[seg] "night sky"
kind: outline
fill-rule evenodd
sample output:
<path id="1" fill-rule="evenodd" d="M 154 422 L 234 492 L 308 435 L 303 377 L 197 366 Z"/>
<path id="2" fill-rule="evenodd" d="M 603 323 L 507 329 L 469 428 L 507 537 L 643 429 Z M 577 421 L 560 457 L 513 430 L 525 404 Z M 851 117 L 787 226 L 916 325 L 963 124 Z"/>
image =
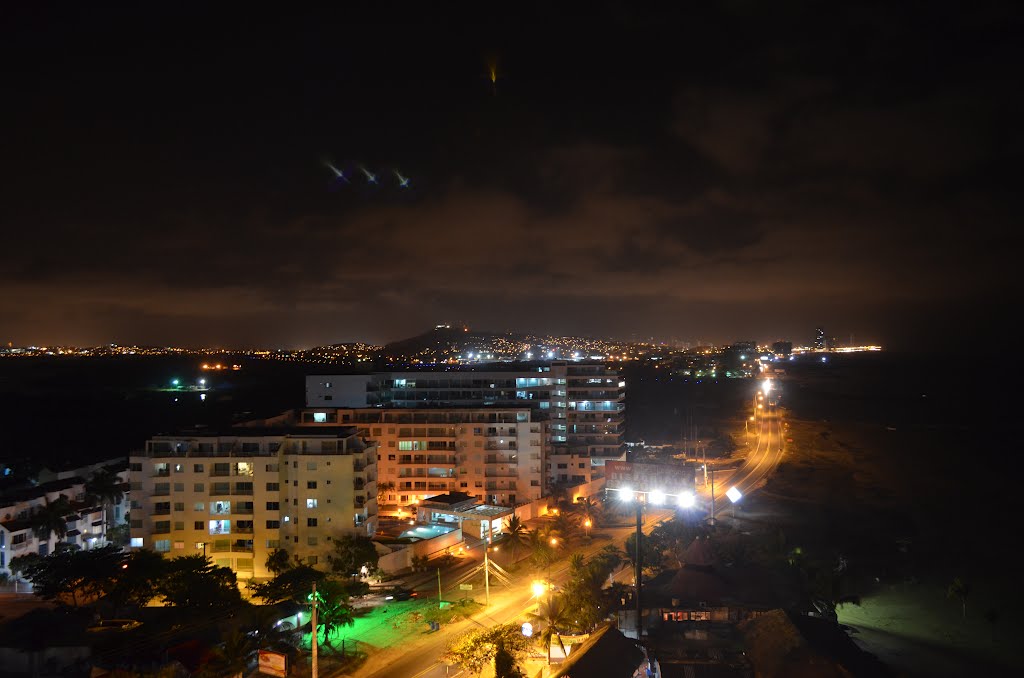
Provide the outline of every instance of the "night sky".
<path id="1" fill-rule="evenodd" d="M 806 344 L 818 324 L 842 341 L 879 342 L 892 348 L 950 345 L 970 338 L 1003 340 L 1014 293 L 1022 137 L 1022 19 L 1014 4 L 729 2 L 643 14 L 623 3 L 580 4 L 572 13 L 539 5 L 465 5 L 475 9 L 441 14 L 429 3 L 387 6 L 374 15 L 345 2 L 327 13 L 263 14 L 246 5 L 147 3 L 138 8 L 80 5 L 6 8 L 2 27 L 0 341 L 27 344 L 130 344 L 298 347 L 357 340 L 382 343 L 418 333 L 439 322 L 466 323 L 478 329 L 711 342 L 787 339 Z M 379 176 L 369 184 L 362 167 Z"/>

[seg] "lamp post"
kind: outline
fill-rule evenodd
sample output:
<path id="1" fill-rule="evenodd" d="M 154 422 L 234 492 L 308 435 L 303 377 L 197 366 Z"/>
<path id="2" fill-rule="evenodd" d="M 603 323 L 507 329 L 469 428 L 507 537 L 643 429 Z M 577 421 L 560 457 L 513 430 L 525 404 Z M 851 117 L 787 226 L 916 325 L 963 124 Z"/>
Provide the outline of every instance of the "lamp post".
<path id="1" fill-rule="evenodd" d="M 312 627 L 311 664 L 311 674 L 312 678 L 318 678 L 318 627 L 317 629 L 318 605 L 316 583 L 314 580 L 312 587 L 312 594 L 311 598 L 312 602 L 311 623 Z"/>
<path id="2" fill-rule="evenodd" d="M 642 552 L 641 548 L 642 526 L 642 517 L 643 503 L 638 496 L 636 503 L 636 544 L 635 565 L 636 599 L 637 637 L 637 642 L 642 642 L 642 605 L 641 601 L 642 583 Z"/>
<path id="3" fill-rule="evenodd" d="M 207 543 L 205 542 L 197 542 L 196 545 L 197 548 L 202 548 L 203 552 L 203 557 L 206 558 L 206 549 Z"/>
<path id="4" fill-rule="evenodd" d="M 733 515 L 734 522 L 736 518 L 736 506 L 742 498 L 743 496 L 741 492 L 738 488 L 734 486 L 729 489 L 726 494 L 732 503 Z"/>
<path id="5" fill-rule="evenodd" d="M 592 521 L 588 518 L 584 521 L 585 533 L 586 535 L 589 539 L 590 533 L 590 529 L 592 525 Z"/>
<path id="6" fill-rule="evenodd" d="M 711 485 L 711 505 L 710 520 L 709 524 L 714 527 L 715 523 L 715 498 L 714 475 L 714 468 L 710 469 Z"/>

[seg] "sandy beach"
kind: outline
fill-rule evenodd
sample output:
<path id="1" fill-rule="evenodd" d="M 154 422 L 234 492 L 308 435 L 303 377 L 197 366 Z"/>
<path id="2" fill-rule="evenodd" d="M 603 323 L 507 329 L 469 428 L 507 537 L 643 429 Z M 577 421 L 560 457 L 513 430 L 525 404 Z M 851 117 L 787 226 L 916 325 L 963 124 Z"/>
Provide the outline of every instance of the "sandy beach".
<path id="1" fill-rule="evenodd" d="M 888 407 L 865 416 L 865 399 L 872 397 L 853 383 L 812 376 L 781 378 L 788 435 L 784 463 L 763 488 L 746 499 L 742 514 L 752 529 L 783 530 L 788 545 L 806 544 L 842 557 L 848 566 L 844 592 L 860 596 L 860 605 L 846 604 L 839 608 L 839 621 L 849 627 L 852 639 L 901 676 L 1009 675 L 1024 670 L 1024 660 L 1017 641 L 1022 625 L 1014 613 L 1021 601 L 1016 561 L 1012 557 L 1014 525 L 1002 526 L 1002 507 L 987 500 L 981 479 L 968 473 L 966 432 L 952 420 L 949 426 L 934 425 L 911 400 L 909 408 L 895 397 Z M 947 595 L 954 577 L 969 585 L 965 615 L 961 599 Z"/>

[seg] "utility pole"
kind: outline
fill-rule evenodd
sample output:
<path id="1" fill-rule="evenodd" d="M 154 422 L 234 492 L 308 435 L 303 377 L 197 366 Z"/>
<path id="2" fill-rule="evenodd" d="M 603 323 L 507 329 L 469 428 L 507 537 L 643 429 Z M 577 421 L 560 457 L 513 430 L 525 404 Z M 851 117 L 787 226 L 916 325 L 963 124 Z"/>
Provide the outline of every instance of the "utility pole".
<path id="1" fill-rule="evenodd" d="M 635 563 L 636 597 L 637 633 L 637 638 L 638 642 L 642 642 L 642 605 L 641 601 L 642 579 L 642 552 L 641 548 L 642 526 L 642 518 L 643 502 L 637 497 L 636 518 L 636 552 Z"/>
<path id="2" fill-rule="evenodd" d="M 711 473 L 711 506 L 710 525 L 715 526 L 715 502 L 714 479 L 714 472 L 712 468 Z"/>
<path id="3" fill-rule="evenodd" d="M 442 607 L 442 599 L 441 578 L 440 569 L 438 566 L 437 571 L 438 584 L 439 600 L 439 609 L 443 608 Z"/>
<path id="4" fill-rule="evenodd" d="M 318 595 L 315 581 L 314 580 L 312 592 L 312 616 L 311 620 L 312 628 L 312 657 L 311 674 L 312 678 L 318 678 L 318 627 L 317 623 Z"/>
<path id="5" fill-rule="evenodd" d="M 487 539 L 485 545 L 484 563 L 485 583 L 485 603 L 489 608 L 489 576 L 490 572 L 489 559 L 489 552 L 491 540 L 491 522 L 489 519 L 488 522 Z"/>

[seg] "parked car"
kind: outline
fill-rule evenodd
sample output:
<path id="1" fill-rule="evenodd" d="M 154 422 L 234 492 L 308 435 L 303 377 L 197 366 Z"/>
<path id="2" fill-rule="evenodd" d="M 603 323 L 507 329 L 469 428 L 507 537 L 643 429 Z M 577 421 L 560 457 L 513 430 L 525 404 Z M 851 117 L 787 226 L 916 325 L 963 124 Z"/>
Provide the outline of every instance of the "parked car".
<path id="1" fill-rule="evenodd" d="M 91 626 L 87 627 L 87 631 L 91 632 L 114 631 L 125 631 L 139 627 L 142 623 L 140 621 L 129 619 L 107 619 L 102 620 Z"/>
<path id="2" fill-rule="evenodd" d="M 385 596 L 385 600 L 403 601 L 418 597 L 418 593 L 414 590 L 397 587 Z"/>

